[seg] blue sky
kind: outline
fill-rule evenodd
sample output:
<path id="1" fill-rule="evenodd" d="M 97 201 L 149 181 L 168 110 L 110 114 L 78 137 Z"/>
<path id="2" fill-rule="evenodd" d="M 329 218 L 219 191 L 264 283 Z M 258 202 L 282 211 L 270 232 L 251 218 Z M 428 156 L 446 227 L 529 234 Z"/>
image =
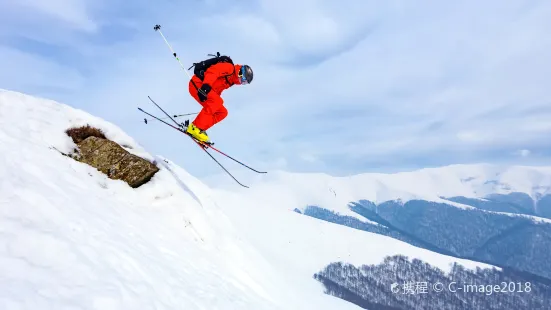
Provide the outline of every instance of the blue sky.
<path id="1" fill-rule="evenodd" d="M 337 175 L 375 171 L 393 171 L 458 163 L 491 162 L 518 164 L 549 164 L 551 153 L 551 56 L 551 1 L 418 1 L 316 0 L 294 1 L 286 0 L 194 1 L 20 0 L 0 2 L 0 87 L 50 98 L 84 110 L 117 124 L 151 152 L 170 158 L 198 177 L 220 172 L 186 137 L 161 124 L 145 124 L 137 106 L 158 114 L 146 99 L 149 94 L 172 113 L 199 112 L 199 105 L 188 95 L 187 78 L 153 26 L 159 24 L 186 67 L 217 51 L 232 56 L 234 61 L 251 65 L 256 75 L 252 85 L 229 89 L 223 95 L 229 116 L 208 132 L 220 149 L 258 168 L 324 172 Z"/>

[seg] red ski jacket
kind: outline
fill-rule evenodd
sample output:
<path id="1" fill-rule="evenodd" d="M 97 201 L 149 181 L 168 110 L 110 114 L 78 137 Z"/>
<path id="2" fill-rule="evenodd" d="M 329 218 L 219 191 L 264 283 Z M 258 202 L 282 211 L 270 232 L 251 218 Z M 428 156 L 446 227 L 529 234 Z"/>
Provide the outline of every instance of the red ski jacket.
<path id="1" fill-rule="evenodd" d="M 209 84 L 214 92 L 215 92 L 219 95 L 224 91 L 235 84 L 239 84 L 240 80 L 238 74 L 241 68 L 241 65 L 233 65 L 230 63 L 220 63 L 213 65 L 206 70 L 203 82 L 197 76 L 193 75 L 193 80 L 199 89 L 203 84 Z"/>

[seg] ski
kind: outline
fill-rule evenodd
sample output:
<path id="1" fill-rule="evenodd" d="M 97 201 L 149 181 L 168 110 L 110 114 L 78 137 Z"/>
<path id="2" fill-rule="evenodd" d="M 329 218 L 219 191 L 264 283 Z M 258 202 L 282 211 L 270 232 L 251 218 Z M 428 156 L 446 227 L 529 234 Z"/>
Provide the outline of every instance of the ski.
<path id="1" fill-rule="evenodd" d="M 177 123 L 173 118 L 169 115 L 154 101 L 148 96 L 151 101 L 169 118 L 177 125 L 175 126 L 167 122 L 160 118 L 149 113 L 138 107 L 138 110 L 151 117 L 180 132 L 184 134 L 194 141 L 203 151 L 208 154 L 210 158 L 218 164 L 235 182 L 242 186 L 242 187 L 249 188 L 249 187 L 243 184 L 238 180 L 206 149 L 210 148 L 216 151 L 226 157 L 232 160 L 249 169 L 258 173 L 266 173 L 268 172 L 259 171 L 237 160 L 223 152 L 213 147 L 212 144 L 206 143 L 199 141 L 185 132 L 183 129 L 185 125 Z"/>
<path id="2" fill-rule="evenodd" d="M 210 154 L 207 150 L 208 145 L 202 143 L 202 142 L 198 141 L 184 132 L 181 128 L 177 127 L 174 126 L 147 112 L 140 108 L 138 108 L 140 111 L 148 115 L 177 130 L 182 133 L 186 134 L 189 137 L 204 151 L 208 154 L 210 158 L 216 162 L 229 176 L 233 178 L 235 182 L 242 186 L 242 187 L 249 188 L 249 187 L 245 185 L 240 182 L 215 158 Z"/>
<path id="3" fill-rule="evenodd" d="M 202 144 L 200 145 L 208 147 L 210 148 L 224 156 L 245 167 L 257 173 L 262 174 L 266 173 L 268 172 L 262 171 L 260 171 L 253 168 L 234 158 L 218 149 L 213 146 L 214 143 L 210 144 L 201 142 L 192 137 L 183 131 L 182 132 L 191 138 L 196 142 Z M 170 115 L 166 112 L 149 96 L 148 95 L 149 100 L 156 106 L 166 115 L 170 118 Z M 174 123 L 179 127 L 181 128 L 185 126 L 187 125 L 185 125 L 177 123 L 174 119 L 171 118 Z"/>

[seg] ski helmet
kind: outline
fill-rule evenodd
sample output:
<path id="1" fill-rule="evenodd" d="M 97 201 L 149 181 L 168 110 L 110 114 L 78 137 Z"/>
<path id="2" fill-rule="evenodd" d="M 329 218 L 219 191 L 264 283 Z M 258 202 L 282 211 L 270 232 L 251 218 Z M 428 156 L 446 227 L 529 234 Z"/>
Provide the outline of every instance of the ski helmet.
<path id="1" fill-rule="evenodd" d="M 240 71 L 238 75 L 240 79 L 240 83 L 243 85 L 248 84 L 250 84 L 253 79 L 253 72 L 250 66 L 246 65 L 242 65 Z"/>

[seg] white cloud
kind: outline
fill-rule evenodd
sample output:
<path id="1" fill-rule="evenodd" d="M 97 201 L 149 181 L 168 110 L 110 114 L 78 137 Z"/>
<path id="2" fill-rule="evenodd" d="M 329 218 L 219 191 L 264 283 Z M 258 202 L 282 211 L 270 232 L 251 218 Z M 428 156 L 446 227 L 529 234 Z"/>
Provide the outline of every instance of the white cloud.
<path id="1" fill-rule="evenodd" d="M 97 30 L 97 26 L 87 9 L 87 0 L 50 0 L 46 1 L 38 0 L 19 0 L 13 2 L 0 4 L 0 8 L 4 11 L 3 15 L 16 13 L 19 20 L 23 20 L 28 23 L 46 23 L 50 20 L 62 22 L 66 26 L 70 26 L 80 30 L 89 32 Z M 46 32 L 49 30 L 43 28 L 40 30 Z"/>
<path id="2" fill-rule="evenodd" d="M 147 101 L 147 94 L 152 96 L 174 113 L 198 111 L 199 105 L 188 95 L 187 79 L 152 26 L 161 22 L 165 34 L 186 66 L 217 50 L 230 55 L 238 62 L 251 64 L 256 75 L 253 84 L 228 90 L 223 94 L 229 117 L 209 132 L 218 145 L 234 157 L 269 168 L 303 169 L 306 160 L 308 167 L 324 169 L 330 173 L 361 167 L 368 161 L 385 160 L 411 165 L 410 156 L 440 163 L 454 163 L 453 155 L 499 152 L 505 155 L 523 149 L 536 150 L 550 145 L 551 93 L 547 78 L 551 73 L 551 38 L 547 33 L 551 26 L 551 3 L 515 1 L 405 2 L 355 1 L 278 1 L 262 0 L 229 4 L 223 1 L 182 3 L 137 1 L 131 4 L 116 3 L 115 8 L 104 2 L 97 2 L 91 11 L 92 2 L 65 2 L 58 0 L 49 7 L 35 2 L 26 23 L 38 16 L 45 30 L 51 23 L 47 16 L 85 31 L 93 31 L 100 21 L 108 24 L 123 21 L 138 26 L 121 42 L 98 44 L 104 37 L 118 35 L 117 28 L 107 33 L 67 36 L 59 29 L 48 36 L 49 41 L 57 40 L 79 45 L 84 52 L 82 62 L 94 63 L 92 74 L 86 76 L 86 87 L 79 87 L 82 80 L 74 70 L 61 65 L 38 65 L 38 71 L 24 76 L 33 60 L 16 57 L 11 61 L 10 74 L 0 72 L 0 81 L 9 81 L 31 91 L 39 84 L 69 85 L 73 92 L 65 101 L 115 122 L 155 152 L 166 155 L 196 174 L 207 174 L 219 170 L 205 156 L 189 149 L 187 142 L 161 125 L 143 127 L 137 105 L 156 112 Z M 8 23 L 2 33 L 17 31 Z M 40 64 L 48 59 L 35 58 Z M 0 56 L 10 55 L 0 49 Z M 108 15 L 92 15 L 107 11 Z M 24 68 L 17 75 L 16 67 Z M 204 12 L 197 15 L 185 12 Z"/>
<path id="3" fill-rule="evenodd" d="M 75 69 L 67 66 L 61 65 L 51 61 L 46 58 L 17 50 L 0 46 L 0 66 L 1 70 L 0 79 L 0 85 L 4 88 L 30 93 L 37 93 L 48 94 L 53 96 L 81 89 L 85 81 L 84 77 Z"/>
<path id="4" fill-rule="evenodd" d="M 319 162 L 319 160 L 315 155 L 307 153 L 303 153 L 299 155 L 302 160 L 306 162 L 313 163 Z"/>

